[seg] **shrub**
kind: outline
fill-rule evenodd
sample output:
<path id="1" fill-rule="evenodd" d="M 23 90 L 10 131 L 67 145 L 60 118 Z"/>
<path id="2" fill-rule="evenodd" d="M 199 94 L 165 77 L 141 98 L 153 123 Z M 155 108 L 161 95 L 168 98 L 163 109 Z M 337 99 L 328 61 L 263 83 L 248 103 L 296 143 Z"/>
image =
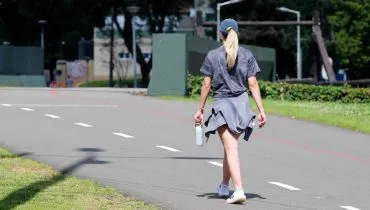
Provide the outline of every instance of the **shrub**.
<path id="1" fill-rule="evenodd" d="M 259 81 L 261 96 L 263 98 L 278 100 L 299 101 L 308 101 L 331 102 L 356 103 L 370 103 L 370 89 L 366 88 L 352 88 L 348 85 L 342 86 L 325 86 L 302 84 L 294 84 L 275 82 Z M 188 95 L 193 96 L 200 95 L 202 83 L 202 77 L 200 76 L 188 75 Z"/>
<path id="2" fill-rule="evenodd" d="M 94 81 L 89 81 L 91 82 L 81 84 L 79 87 L 109 87 L 109 80 L 96 80 Z M 124 79 L 120 81 L 118 80 L 114 80 L 113 82 L 114 86 L 123 87 L 133 87 L 133 83 L 134 83 L 132 79 Z"/>
<path id="3" fill-rule="evenodd" d="M 203 77 L 199 76 L 191 75 L 193 74 L 188 74 L 187 81 L 187 95 L 190 96 L 197 96 L 201 94 L 201 90 L 203 79 Z M 210 91 L 210 95 L 213 95 L 213 86 Z"/>

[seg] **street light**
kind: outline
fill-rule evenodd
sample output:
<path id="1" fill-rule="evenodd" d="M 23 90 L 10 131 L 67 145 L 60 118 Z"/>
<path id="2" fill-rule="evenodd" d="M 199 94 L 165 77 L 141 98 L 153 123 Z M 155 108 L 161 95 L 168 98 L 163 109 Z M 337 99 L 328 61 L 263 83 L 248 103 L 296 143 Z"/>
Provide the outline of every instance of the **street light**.
<path id="1" fill-rule="evenodd" d="M 41 29 L 41 39 L 40 37 L 41 41 L 41 48 L 44 48 L 44 25 L 48 22 L 44 20 L 39 20 L 38 23 L 40 25 Z"/>
<path id="2" fill-rule="evenodd" d="M 300 26 L 301 25 L 297 24 L 297 38 L 296 43 L 297 41 L 297 56 L 296 60 L 297 64 L 297 79 L 302 79 L 302 64 L 301 47 Z M 288 8 L 284 7 L 280 7 L 276 9 L 283 12 L 286 12 L 293 13 L 297 15 L 297 22 L 301 21 L 300 20 L 300 12 L 298 11 L 292 10 Z"/>
<path id="3" fill-rule="evenodd" d="M 218 3 L 217 6 L 217 41 L 220 41 L 219 29 L 220 25 L 220 10 L 222 6 L 228 5 L 244 1 L 242 0 L 231 0 L 226 2 L 220 3 Z"/>

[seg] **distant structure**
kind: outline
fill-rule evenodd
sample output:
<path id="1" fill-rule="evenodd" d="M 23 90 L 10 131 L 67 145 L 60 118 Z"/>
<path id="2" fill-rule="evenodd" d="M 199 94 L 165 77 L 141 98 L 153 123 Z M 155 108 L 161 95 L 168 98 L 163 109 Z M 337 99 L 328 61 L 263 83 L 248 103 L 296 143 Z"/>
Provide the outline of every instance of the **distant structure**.
<path id="1" fill-rule="evenodd" d="M 93 80 L 105 80 L 109 78 L 109 55 L 110 30 L 109 26 L 112 19 L 108 16 L 105 21 L 105 27 L 101 29 L 94 27 L 94 36 L 93 41 L 94 45 L 93 56 L 94 59 L 93 64 Z M 114 26 L 114 54 L 113 58 L 114 68 L 114 78 L 128 78 L 133 77 L 133 63 L 132 56 L 125 44 L 124 40 L 120 35 Z M 184 8 L 179 12 L 182 14 L 180 20 L 174 16 L 166 17 L 163 32 L 166 33 L 183 33 L 196 34 L 195 25 L 195 16 L 196 12 L 193 6 L 189 8 Z M 140 19 L 139 17 L 135 17 L 138 26 L 137 35 L 137 43 L 141 50 L 146 60 L 150 59 L 152 55 L 152 37 L 149 31 L 148 25 L 145 19 Z M 203 13 L 203 18 L 206 20 L 212 20 L 215 12 L 209 8 L 209 0 L 198 1 L 198 9 L 201 9 Z M 116 17 L 122 29 L 123 28 L 125 19 L 123 15 Z M 137 65 L 137 74 L 140 78 L 140 65 Z"/>

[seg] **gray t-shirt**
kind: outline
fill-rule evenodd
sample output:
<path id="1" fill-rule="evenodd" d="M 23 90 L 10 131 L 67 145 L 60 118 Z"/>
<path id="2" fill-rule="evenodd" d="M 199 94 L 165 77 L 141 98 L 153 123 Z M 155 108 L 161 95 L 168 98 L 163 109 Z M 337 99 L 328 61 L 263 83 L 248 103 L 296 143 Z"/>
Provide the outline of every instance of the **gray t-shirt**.
<path id="1" fill-rule="evenodd" d="M 261 71 L 254 56 L 251 51 L 243 47 L 239 46 L 236 62 L 236 64 L 233 69 L 228 70 L 227 65 L 227 55 L 224 46 L 221 46 L 217 48 L 210 51 L 207 55 L 204 61 L 200 70 L 203 74 L 211 77 L 214 83 L 214 98 L 219 98 L 239 96 L 247 90 L 248 83 L 247 79 L 252 76 L 254 76 Z"/>

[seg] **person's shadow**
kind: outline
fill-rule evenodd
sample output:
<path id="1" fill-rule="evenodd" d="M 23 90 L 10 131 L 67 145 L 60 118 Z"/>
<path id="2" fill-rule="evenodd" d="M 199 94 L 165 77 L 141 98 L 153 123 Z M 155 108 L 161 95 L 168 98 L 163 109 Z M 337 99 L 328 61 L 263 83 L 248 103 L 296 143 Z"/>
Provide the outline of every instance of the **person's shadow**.
<path id="1" fill-rule="evenodd" d="M 32 183 L 29 185 L 15 191 L 11 193 L 4 198 L 0 202 L 0 209 L 12 209 L 16 207 L 25 203 L 34 197 L 40 192 L 44 190 L 50 186 L 54 185 L 66 179 L 68 176 L 70 174 L 78 168 L 86 164 L 106 164 L 110 162 L 105 161 L 101 161 L 97 160 L 97 156 L 96 153 L 103 151 L 102 149 L 92 148 L 83 148 L 78 151 L 87 152 L 87 156 L 73 164 L 63 169 L 57 174 L 49 179 L 36 182 Z"/>
<path id="2" fill-rule="evenodd" d="M 204 193 L 196 196 L 199 197 L 204 197 L 208 199 L 221 199 L 226 200 L 226 198 L 220 197 L 219 197 L 217 193 Z M 245 195 L 247 199 L 247 200 L 256 199 L 266 199 L 266 198 L 258 194 L 250 193 L 245 193 Z M 233 191 L 230 191 L 230 195 L 232 195 Z"/>

